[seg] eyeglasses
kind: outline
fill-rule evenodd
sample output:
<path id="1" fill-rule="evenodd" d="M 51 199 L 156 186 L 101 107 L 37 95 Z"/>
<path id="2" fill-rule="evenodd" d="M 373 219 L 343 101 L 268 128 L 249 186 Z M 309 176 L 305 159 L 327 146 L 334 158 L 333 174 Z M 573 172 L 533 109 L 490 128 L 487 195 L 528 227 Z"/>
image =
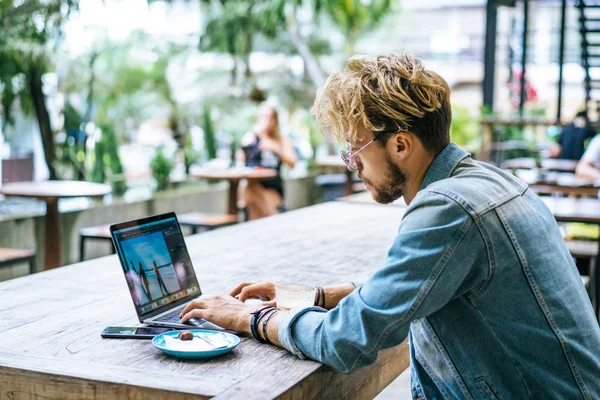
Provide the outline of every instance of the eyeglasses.
<path id="1" fill-rule="evenodd" d="M 358 169 L 358 167 L 356 163 L 357 159 L 356 157 L 358 153 L 362 151 L 372 143 L 388 134 L 392 133 L 396 133 L 401 132 L 396 129 L 388 130 L 380 132 L 370 141 L 363 146 L 352 154 L 348 151 L 340 150 L 339 154 L 347 166 L 349 170 L 354 171 Z M 348 149 L 352 146 L 346 141 L 346 146 Z"/>

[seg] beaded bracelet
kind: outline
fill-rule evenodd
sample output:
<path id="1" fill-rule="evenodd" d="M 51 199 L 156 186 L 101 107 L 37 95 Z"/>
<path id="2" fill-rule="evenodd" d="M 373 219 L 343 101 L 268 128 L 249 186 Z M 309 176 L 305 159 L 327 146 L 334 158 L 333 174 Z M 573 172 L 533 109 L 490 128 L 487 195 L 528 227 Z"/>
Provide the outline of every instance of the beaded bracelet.
<path id="1" fill-rule="evenodd" d="M 315 286 L 317 291 L 317 298 L 315 302 L 315 306 L 323 307 L 324 309 L 325 305 L 325 292 L 323 287 L 321 286 Z"/>
<path id="2" fill-rule="evenodd" d="M 260 308 L 251 312 L 252 316 L 250 325 L 251 333 L 254 338 L 260 342 L 265 343 L 265 342 L 260 336 L 258 330 L 258 325 L 259 321 L 269 310 L 274 309 L 274 307 L 268 306 L 264 306 Z"/>
<path id="3" fill-rule="evenodd" d="M 268 315 L 264 320 L 262 327 L 263 336 L 265 341 L 270 344 L 273 344 L 270 340 L 268 336 L 267 329 L 267 325 L 270 319 L 277 313 L 277 309 L 273 308 L 273 310 L 269 310 L 267 313 Z"/>
<path id="4" fill-rule="evenodd" d="M 322 287 L 317 285 L 315 287 L 317 291 L 317 297 L 314 304 L 315 306 L 319 306 L 321 302 L 321 299 Z"/>

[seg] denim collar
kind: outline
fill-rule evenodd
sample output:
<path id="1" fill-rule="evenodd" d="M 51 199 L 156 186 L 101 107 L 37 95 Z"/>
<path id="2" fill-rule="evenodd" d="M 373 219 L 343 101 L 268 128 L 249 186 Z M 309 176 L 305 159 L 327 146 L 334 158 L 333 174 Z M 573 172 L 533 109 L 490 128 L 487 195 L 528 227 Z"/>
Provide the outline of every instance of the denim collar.
<path id="1" fill-rule="evenodd" d="M 449 177 L 460 161 L 469 156 L 470 154 L 455 143 L 449 143 L 435 158 L 430 165 L 422 183 L 421 190 L 425 188 L 430 184 Z"/>

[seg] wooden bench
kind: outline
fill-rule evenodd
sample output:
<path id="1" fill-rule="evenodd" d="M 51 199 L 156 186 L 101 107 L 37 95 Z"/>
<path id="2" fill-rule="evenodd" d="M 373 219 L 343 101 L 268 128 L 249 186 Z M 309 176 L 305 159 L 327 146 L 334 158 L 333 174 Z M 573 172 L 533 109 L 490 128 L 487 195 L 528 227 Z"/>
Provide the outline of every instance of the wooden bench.
<path id="1" fill-rule="evenodd" d="M 507 169 L 514 173 L 515 169 L 533 169 L 537 168 L 537 163 L 535 159 L 527 157 L 523 157 L 521 158 L 517 158 L 505 160 L 501 165 L 500 169 Z"/>
<path id="2" fill-rule="evenodd" d="M 89 239 L 96 240 L 107 241 L 111 243 L 111 251 L 113 255 L 116 252 L 113 244 L 110 232 L 110 225 L 102 225 L 98 226 L 82 228 L 79 232 L 80 240 L 80 261 L 84 261 L 85 257 L 85 241 Z"/>
<path id="3" fill-rule="evenodd" d="M 591 276 L 591 271 L 594 265 L 593 261 L 595 257 L 598 257 L 598 242 L 594 241 L 578 240 L 566 240 L 567 247 L 574 258 L 581 258 L 590 260 L 590 274 Z M 586 275 L 582 275 L 581 278 L 583 283 L 585 287 L 589 290 L 590 277 Z"/>
<path id="4" fill-rule="evenodd" d="M 571 253 L 571 255 L 575 257 L 588 258 L 592 258 L 598 256 L 598 242 L 594 241 L 584 240 L 566 240 L 567 247 Z"/>
<path id="5" fill-rule="evenodd" d="M 180 225 L 183 226 L 190 227 L 192 231 L 192 234 L 197 234 L 198 229 L 211 230 L 230 225 L 236 224 L 238 220 L 236 215 L 222 214 L 217 214 L 198 212 L 193 212 L 189 213 L 183 214 L 177 216 Z"/>
<path id="6" fill-rule="evenodd" d="M 27 262 L 29 266 L 29 275 L 35 271 L 35 263 L 36 251 L 28 249 L 4 248 L 0 248 L 0 268 L 22 262 Z"/>
<path id="7" fill-rule="evenodd" d="M 196 212 L 182 214 L 177 217 L 181 226 L 191 227 L 192 234 L 197 233 L 198 229 L 211 230 L 237 223 L 237 216 L 224 214 L 215 214 Z M 99 240 L 106 241 L 111 243 L 111 251 L 113 255 L 116 251 L 112 242 L 112 238 L 110 232 L 110 225 L 103 225 L 83 228 L 79 231 L 80 241 L 80 261 L 84 261 L 85 257 L 85 244 L 86 240 Z"/>

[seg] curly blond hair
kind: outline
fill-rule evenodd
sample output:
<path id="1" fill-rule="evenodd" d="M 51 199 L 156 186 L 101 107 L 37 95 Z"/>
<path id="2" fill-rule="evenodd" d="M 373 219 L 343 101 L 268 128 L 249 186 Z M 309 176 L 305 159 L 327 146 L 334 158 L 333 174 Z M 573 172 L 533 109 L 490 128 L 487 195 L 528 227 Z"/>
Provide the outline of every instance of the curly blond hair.
<path id="1" fill-rule="evenodd" d="M 425 69 L 421 61 L 410 54 L 371 57 L 365 56 L 353 56 L 348 62 L 344 70 L 329 77 L 323 88 L 319 89 L 311 112 L 316 118 L 324 135 L 329 139 L 354 143 L 373 138 L 369 133 L 408 131 L 416 135 L 421 141 L 428 152 L 437 153 L 449 143 L 449 133 L 451 117 L 451 111 L 449 98 L 450 90 L 445 80 L 435 72 Z"/>

